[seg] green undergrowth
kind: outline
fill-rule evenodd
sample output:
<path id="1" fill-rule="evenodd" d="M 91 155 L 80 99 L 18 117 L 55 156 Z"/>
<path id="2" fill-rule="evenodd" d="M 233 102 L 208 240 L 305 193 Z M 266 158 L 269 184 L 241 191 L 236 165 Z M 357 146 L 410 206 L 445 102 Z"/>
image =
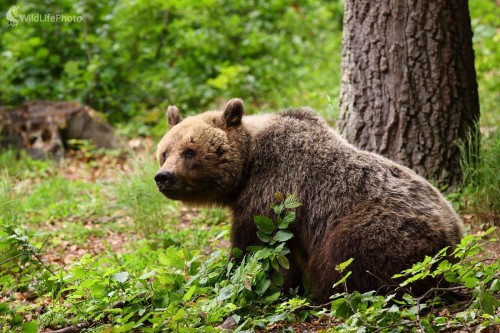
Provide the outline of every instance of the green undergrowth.
<path id="1" fill-rule="evenodd" d="M 176 201 L 168 200 L 159 192 L 154 181 L 154 176 L 158 169 L 157 163 L 149 158 L 145 160 L 133 155 L 130 164 L 134 172 L 130 174 L 126 172 L 121 173 L 113 191 L 117 199 L 117 204 L 132 221 L 134 232 L 139 234 L 145 241 L 163 248 L 171 246 L 204 248 L 211 244 L 211 240 L 219 233 L 228 234 L 228 220 L 226 211 L 219 209 L 200 209 L 202 210 L 184 208 Z"/>
<path id="2" fill-rule="evenodd" d="M 77 100 L 105 113 L 111 122 L 126 121 L 134 132 L 147 133 L 141 124 L 157 122 L 167 104 L 176 104 L 183 112 L 191 113 L 216 107 L 223 98 L 240 97 L 245 99 L 250 110 L 260 107 L 272 109 L 288 107 L 292 105 L 309 105 L 322 108 L 326 105 L 326 95 L 337 95 L 340 78 L 339 65 L 343 2 L 311 0 L 297 2 L 285 0 L 259 2 L 242 0 L 160 1 L 87 0 L 82 2 L 66 0 L 53 0 L 42 5 L 34 1 L 20 0 L 0 6 L 2 18 L 12 5 L 19 16 L 41 15 L 48 13 L 63 13 L 69 16 L 83 17 L 83 23 L 57 24 L 42 21 L 37 24 L 0 25 L 0 104 L 16 106 L 27 100 Z"/>
<path id="3" fill-rule="evenodd" d="M 463 184 L 456 192 L 450 195 L 450 200 L 455 203 L 456 208 L 465 214 L 472 214 L 481 224 L 499 227 L 500 223 L 500 174 L 498 171 L 498 166 L 500 162 L 500 133 L 496 133 L 490 136 L 485 135 L 478 137 L 468 136 L 467 140 L 470 142 L 467 145 L 459 144 L 462 157 L 461 162 L 461 166 L 463 177 Z M 479 146 L 479 151 L 473 149 L 467 150 L 465 147 L 475 147 Z"/>
<path id="4" fill-rule="evenodd" d="M 500 281 L 500 262 L 489 260 L 483 249 L 492 245 L 491 228 L 481 236 L 467 235 L 455 250 L 450 261 L 444 257 L 444 250 L 432 258 L 428 258 L 400 274 L 408 282 L 433 276 L 447 281 L 451 286 L 443 289 L 436 288 L 423 297 L 414 297 L 403 282 L 398 295 L 380 296 L 373 293 L 341 293 L 334 295 L 327 304 L 315 304 L 294 290 L 282 291 L 283 273 L 289 267 L 287 241 L 294 236 L 287 228 L 295 219 L 294 211 L 300 204 L 294 196 L 277 194 L 266 216 L 255 216 L 259 237 L 264 245 L 248 248 L 246 254 L 235 249 L 229 262 L 228 237 L 230 224 L 224 210 L 196 210 L 183 208 L 166 199 L 156 190 L 153 179 L 157 167 L 152 160 L 142 161 L 135 156 L 130 163 L 132 170 L 112 181 L 77 182 L 63 178 L 59 170 L 48 162 L 38 162 L 46 169 L 41 177 L 26 178 L 26 174 L 13 172 L 16 167 L 7 165 L 0 176 L 0 264 L 0 326 L 3 332 L 17 331 L 34 332 L 44 329 L 54 329 L 76 325 L 90 332 L 167 331 L 192 332 L 212 332 L 230 328 L 236 332 L 251 332 L 258 330 L 296 331 L 301 327 L 314 331 L 343 332 L 390 332 L 413 331 L 435 332 L 468 327 L 480 331 L 487 327 L 500 324 L 498 317 Z M 108 216 L 116 216 L 119 221 L 97 226 L 101 231 L 93 234 L 106 239 L 108 232 L 123 232 L 129 235 L 123 251 L 114 251 L 108 248 L 98 253 L 84 252 L 70 266 L 47 260 L 47 254 L 58 250 L 56 240 L 62 238 L 84 245 L 92 233 L 83 231 L 89 221 L 104 219 Z M 49 231 L 39 227 L 45 220 L 62 226 L 62 230 Z M 349 261 L 336 267 L 349 279 Z M 46 197 L 45 208 L 40 197 Z M 17 163 L 32 163 L 22 159 Z"/>
<path id="5" fill-rule="evenodd" d="M 154 175 L 159 167 L 149 158 L 142 162 L 138 157 L 133 156 L 130 163 L 134 173 L 121 172 L 116 187 L 116 195 L 119 205 L 125 208 L 125 214 L 131 217 L 134 224 L 134 228 L 145 238 L 151 237 L 157 234 L 167 222 L 173 222 L 168 220 L 171 216 L 174 219 L 178 217 L 178 205 L 173 201 L 167 201 L 159 192 L 154 181 Z"/>

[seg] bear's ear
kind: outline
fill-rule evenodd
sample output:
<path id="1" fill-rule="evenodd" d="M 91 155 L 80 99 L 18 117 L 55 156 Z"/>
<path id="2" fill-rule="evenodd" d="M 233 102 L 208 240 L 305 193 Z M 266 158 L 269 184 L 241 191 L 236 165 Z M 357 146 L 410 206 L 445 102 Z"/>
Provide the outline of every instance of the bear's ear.
<path id="1" fill-rule="evenodd" d="M 182 121 L 182 119 L 179 113 L 179 111 L 177 107 L 172 105 L 168 107 L 167 112 L 167 121 L 170 128 L 176 125 Z"/>
<path id="2" fill-rule="evenodd" d="M 232 127 L 240 125 L 243 114 L 244 109 L 242 100 L 238 98 L 233 98 L 226 104 L 223 115 L 223 119 L 225 123 L 228 127 Z"/>

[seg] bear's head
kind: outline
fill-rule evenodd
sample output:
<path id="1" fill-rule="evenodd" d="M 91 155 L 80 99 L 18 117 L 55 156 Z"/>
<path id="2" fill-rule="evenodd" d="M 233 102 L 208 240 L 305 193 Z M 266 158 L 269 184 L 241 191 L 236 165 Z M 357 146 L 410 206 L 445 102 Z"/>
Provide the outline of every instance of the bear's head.
<path id="1" fill-rule="evenodd" d="M 157 159 L 161 168 L 154 177 L 159 190 L 168 198 L 194 204 L 216 204 L 223 205 L 231 201 L 241 185 L 247 167 L 250 144 L 250 136 L 242 125 L 243 103 L 241 99 L 233 99 L 228 102 L 223 111 L 208 111 L 198 115 L 182 119 L 176 106 L 170 106 L 167 111 L 167 118 L 170 129 L 157 145 Z"/>

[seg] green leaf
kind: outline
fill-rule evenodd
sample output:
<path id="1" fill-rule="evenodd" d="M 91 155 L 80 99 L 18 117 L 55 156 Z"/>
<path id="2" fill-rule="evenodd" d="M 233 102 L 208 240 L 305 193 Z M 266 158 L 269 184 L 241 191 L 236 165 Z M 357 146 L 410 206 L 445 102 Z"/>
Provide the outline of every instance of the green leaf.
<path id="1" fill-rule="evenodd" d="M 22 326 L 22 333 L 37 333 L 38 331 L 39 324 L 38 321 L 29 321 L 31 322 L 23 323 Z"/>
<path id="2" fill-rule="evenodd" d="M 255 253 L 253 258 L 256 260 L 260 260 L 264 258 L 268 258 L 271 255 L 272 251 L 270 248 L 264 248 L 260 249 L 256 252 Z"/>
<path id="3" fill-rule="evenodd" d="M 42 39 L 39 37 L 32 37 L 28 39 L 28 43 L 32 46 L 34 47 L 39 45 L 42 44 Z"/>
<path id="4" fill-rule="evenodd" d="M 261 231 L 257 231 L 257 235 L 260 240 L 265 243 L 269 243 L 272 239 L 271 235 L 268 234 Z"/>
<path id="5" fill-rule="evenodd" d="M 9 308 L 9 306 L 8 305 L 4 303 L 0 303 L 0 314 L 4 314 L 10 311 Z"/>
<path id="6" fill-rule="evenodd" d="M 350 258 L 350 259 L 340 264 L 336 265 L 335 270 L 341 273 L 351 264 L 354 259 L 355 258 Z"/>
<path id="7" fill-rule="evenodd" d="M 269 279 L 263 278 L 257 282 L 255 289 L 255 292 L 259 295 L 263 295 L 271 285 L 271 281 Z"/>
<path id="8" fill-rule="evenodd" d="M 179 321 L 182 319 L 186 312 L 184 308 L 180 308 L 172 318 L 172 319 L 174 322 Z"/>
<path id="9" fill-rule="evenodd" d="M 233 256 L 238 259 L 243 257 L 243 251 L 240 249 L 235 247 L 231 249 Z"/>
<path id="10" fill-rule="evenodd" d="M 156 275 L 156 271 L 149 271 L 151 272 L 147 272 L 141 275 L 138 279 L 140 280 L 144 280 L 148 279 L 153 276 Z"/>
<path id="11" fill-rule="evenodd" d="M 12 317 L 9 322 L 11 324 L 9 325 L 15 326 L 20 325 L 23 321 L 23 317 L 17 314 L 13 314 Z"/>
<path id="12" fill-rule="evenodd" d="M 271 209 L 273 210 L 275 214 L 280 215 L 285 208 L 283 203 L 282 203 L 278 205 L 271 205 Z"/>
<path id="13" fill-rule="evenodd" d="M 286 229 L 294 221 L 296 217 L 296 213 L 291 211 L 287 212 L 284 218 L 280 218 L 278 221 L 278 225 L 279 229 Z"/>
<path id="14" fill-rule="evenodd" d="M 446 281 L 454 283 L 458 282 L 458 279 L 456 275 L 453 271 L 447 271 L 444 273 L 444 277 Z"/>
<path id="15" fill-rule="evenodd" d="M 480 297 L 479 295 L 479 300 L 481 307 L 482 310 L 486 313 L 490 315 L 495 315 L 495 309 L 500 306 L 500 301 L 494 297 L 491 293 L 487 292 L 481 292 Z"/>
<path id="16" fill-rule="evenodd" d="M 284 205 L 286 209 L 293 209 L 298 207 L 302 205 L 301 204 L 298 200 L 296 196 L 289 194 L 288 193 L 287 197 L 284 202 Z"/>
<path id="17" fill-rule="evenodd" d="M 493 292 L 496 292 L 500 291 L 500 279 L 497 279 L 493 280 L 489 289 L 489 290 Z"/>
<path id="18" fill-rule="evenodd" d="M 279 263 L 276 257 L 274 257 L 271 261 L 271 265 L 275 271 L 279 271 L 280 267 L 279 269 Z"/>
<path id="19" fill-rule="evenodd" d="M 228 285 L 230 286 L 223 287 L 219 292 L 216 299 L 217 299 L 218 302 L 223 301 L 231 297 L 233 297 L 232 296 L 234 292 L 234 285 Z"/>
<path id="20" fill-rule="evenodd" d="M 255 277 L 260 272 L 262 267 L 259 261 L 253 258 L 247 265 L 245 275 L 248 276 Z"/>
<path id="21" fill-rule="evenodd" d="M 275 228 L 274 222 L 268 217 L 267 216 L 257 215 L 258 216 L 254 216 L 254 221 L 257 227 L 260 231 L 264 233 L 271 234 L 274 232 Z"/>
<path id="22" fill-rule="evenodd" d="M 271 316 L 267 319 L 270 321 L 268 322 L 272 324 L 277 322 L 286 320 L 286 313 L 279 313 L 281 314 L 276 314 Z"/>
<path id="23" fill-rule="evenodd" d="M 299 315 L 300 322 L 304 323 L 309 316 L 310 315 L 309 311 L 305 310 L 302 310 L 300 311 L 298 317 Z"/>
<path id="24" fill-rule="evenodd" d="M 166 251 L 166 253 L 162 252 L 159 252 L 158 259 L 161 264 L 167 267 L 173 267 L 180 270 L 184 269 L 186 264 L 184 260 L 181 256 L 182 254 L 183 256 L 182 250 L 177 250 L 173 247 L 169 247 Z"/>
<path id="25" fill-rule="evenodd" d="M 192 261 L 190 264 L 188 272 L 189 275 L 195 275 L 199 270 L 201 266 L 201 263 L 198 261 Z"/>
<path id="26" fill-rule="evenodd" d="M 50 53 L 50 52 L 47 48 L 43 48 L 43 47 L 39 49 L 38 49 L 35 56 L 36 56 L 37 59 L 43 59 L 47 57 Z"/>
<path id="27" fill-rule="evenodd" d="M 348 271 L 344 277 L 343 277 L 338 281 L 334 283 L 332 288 L 334 288 L 343 283 L 347 280 L 347 279 L 352 273 L 350 270 L 349 273 Z"/>
<path id="28" fill-rule="evenodd" d="M 187 301 L 191 300 L 191 299 L 193 295 L 196 290 L 196 286 L 192 286 L 186 293 L 183 297 L 184 302 L 185 301 Z"/>
<path id="29" fill-rule="evenodd" d="M 271 295 L 267 297 L 263 300 L 266 303 L 271 303 L 275 301 L 280 297 L 281 293 L 282 292 L 278 291 L 276 292 Z"/>
<path id="30" fill-rule="evenodd" d="M 116 281 L 117 282 L 122 283 L 127 281 L 129 277 L 129 273 L 124 271 L 124 272 L 117 273 L 112 276 L 112 279 Z"/>
<path id="31" fill-rule="evenodd" d="M 272 239 L 274 241 L 280 242 L 284 242 L 292 238 L 293 237 L 293 233 L 287 230 L 279 230 L 274 236 Z"/>
<path id="32" fill-rule="evenodd" d="M 279 270 L 275 270 L 271 275 L 272 280 L 275 286 L 280 286 L 283 284 L 284 280 L 283 276 Z"/>
<path id="33" fill-rule="evenodd" d="M 284 269 L 289 269 L 289 262 L 286 256 L 279 254 L 278 256 L 277 254 L 277 259 L 281 267 L 286 268 Z"/>
<path id="34" fill-rule="evenodd" d="M 478 280 L 475 278 L 467 277 L 463 279 L 463 284 L 468 288 L 472 289 L 477 286 Z"/>
<path id="35" fill-rule="evenodd" d="M 247 252 L 252 253 L 258 252 L 260 250 L 266 247 L 260 246 L 248 246 L 246 249 Z"/>

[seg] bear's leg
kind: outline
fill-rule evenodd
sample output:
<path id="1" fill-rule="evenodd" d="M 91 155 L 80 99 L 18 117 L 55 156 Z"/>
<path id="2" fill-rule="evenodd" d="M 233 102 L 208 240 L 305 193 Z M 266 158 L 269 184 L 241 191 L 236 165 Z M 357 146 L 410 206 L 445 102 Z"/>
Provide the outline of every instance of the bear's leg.
<path id="1" fill-rule="evenodd" d="M 395 274 L 408 267 L 413 263 L 424 259 L 425 255 L 433 255 L 443 248 L 449 245 L 446 240 L 446 236 L 443 231 L 434 226 L 436 217 L 416 216 L 374 211 L 370 214 L 359 212 L 334 223 L 335 227 L 325 232 L 323 237 L 317 243 L 321 244 L 318 250 L 310 255 L 305 271 L 306 276 L 310 280 L 314 296 L 320 300 L 327 300 L 329 295 L 335 292 L 342 291 L 343 286 L 338 286 L 336 290 L 332 290 L 332 285 L 348 272 L 353 272 L 346 281 L 346 285 L 349 292 L 356 290 L 362 292 L 374 290 L 381 294 L 385 294 L 393 290 L 398 284 L 390 278 Z M 342 275 L 336 270 L 336 266 L 354 257 L 353 262 L 347 267 Z"/>
<path id="2" fill-rule="evenodd" d="M 248 246 L 262 245 L 262 242 L 258 239 L 257 234 L 257 228 L 252 219 L 250 223 L 246 223 L 244 219 L 234 219 L 231 230 L 231 243 L 233 248 L 237 248 L 241 250 L 245 253 Z"/>
<path id="3" fill-rule="evenodd" d="M 298 288 L 299 293 L 304 293 L 303 282 L 303 270 L 305 266 L 307 261 L 307 257 L 306 253 L 302 249 L 297 238 L 292 238 L 287 244 L 290 252 L 287 256 L 289 263 L 289 269 L 283 269 L 281 273 L 282 273 L 284 280 L 282 287 L 283 291 L 287 292 L 291 289 L 295 289 Z"/>

